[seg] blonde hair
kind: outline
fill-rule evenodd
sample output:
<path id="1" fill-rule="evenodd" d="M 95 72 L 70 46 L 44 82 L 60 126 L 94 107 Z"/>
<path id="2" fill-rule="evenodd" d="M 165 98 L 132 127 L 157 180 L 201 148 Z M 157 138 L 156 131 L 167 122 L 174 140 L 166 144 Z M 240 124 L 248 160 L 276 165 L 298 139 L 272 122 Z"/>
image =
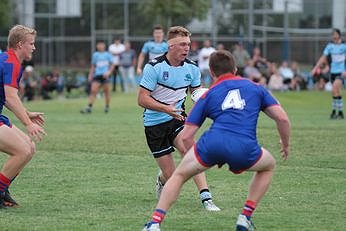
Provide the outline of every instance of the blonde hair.
<path id="1" fill-rule="evenodd" d="M 26 35 L 30 34 L 34 36 L 36 36 L 37 33 L 35 29 L 30 28 L 23 25 L 15 25 L 10 29 L 8 37 L 8 48 L 16 48 L 16 46 L 19 42 L 24 41 L 25 41 L 26 37 Z"/>
<path id="2" fill-rule="evenodd" d="M 192 36 L 191 35 L 191 33 L 185 28 L 181 26 L 175 26 L 170 28 L 167 34 L 167 40 L 175 38 L 179 36 L 186 37 Z"/>

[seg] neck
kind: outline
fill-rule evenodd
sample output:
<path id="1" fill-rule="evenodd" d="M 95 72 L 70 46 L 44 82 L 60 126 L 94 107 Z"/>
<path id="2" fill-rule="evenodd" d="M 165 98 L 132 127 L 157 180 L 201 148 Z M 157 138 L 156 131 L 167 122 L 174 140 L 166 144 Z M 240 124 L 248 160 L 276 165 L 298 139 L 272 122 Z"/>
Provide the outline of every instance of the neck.
<path id="1" fill-rule="evenodd" d="M 22 58 L 21 57 L 19 51 L 12 48 L 9 49 L 13 51 L 13 52 L 16 56 L 20 63 L 21 63 L 25 60 Z"/>
<path id="2" fill-rule="evenodd" d="M 166 56 L 169 62 L 172 66 L 180 66 L 181 62 L 183 61 L 176 59 L 174 59 L 170 54 L 170 52 L 169 54 L 168 52 Z"/>

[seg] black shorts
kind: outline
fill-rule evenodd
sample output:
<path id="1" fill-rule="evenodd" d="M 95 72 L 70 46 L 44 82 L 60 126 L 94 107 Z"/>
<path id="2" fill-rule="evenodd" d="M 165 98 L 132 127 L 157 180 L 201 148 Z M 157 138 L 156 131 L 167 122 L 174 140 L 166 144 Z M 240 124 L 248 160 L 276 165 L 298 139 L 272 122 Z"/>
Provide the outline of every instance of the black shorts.
<path id="1" fill-rule="evenodd" d="M 145 132 L 147 143 L 155 159 L 172 153 L 173 152 L 174 152 L 173 142 L 176 137 L 183 128 L 184 126 L 184 121 L 180 121 L 175 119 L 173 119 L 169 121 L 164 123 L 152 126 L 146 126 L 145 128 Z"/>
<path id="2" fill-rule="evenodd" d="M 338 73 L 334 74 L 332 73 L 330 76 L 331 83 L 335 83 L 333 82 L 337 79 L 340 79 L 343 83 L 343 80 L 342 73 Z"/>
<path id="3" fill-rule="evenodd" d="M 96 77 L 95 75 L 92 81 L 95 82 L 97 82 L 101 84 L 104 84 L 109 83 L 109 78 L 106 78 L 102 75 L 97 75 Z"/>

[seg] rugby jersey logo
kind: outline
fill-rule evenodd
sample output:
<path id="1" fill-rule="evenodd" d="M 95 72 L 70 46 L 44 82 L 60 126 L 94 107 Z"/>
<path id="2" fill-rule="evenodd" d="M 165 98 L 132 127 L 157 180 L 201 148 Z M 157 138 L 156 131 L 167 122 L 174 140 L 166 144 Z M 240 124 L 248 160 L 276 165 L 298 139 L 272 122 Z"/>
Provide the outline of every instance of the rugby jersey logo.
<path id="1" fill-rule="evenodd" d="M 163 80 L 166 81 L 168 80 L 169 75 L 168 71 L 164 71 L 163 74 Z"/>
<path id="2" fill-rule="evenodd" d="M 185 77 L 185 79 L 184 80 L 188 82 L 189 82 L 193 79 L 192 78 L 190 74 L 186 74 Z"/>

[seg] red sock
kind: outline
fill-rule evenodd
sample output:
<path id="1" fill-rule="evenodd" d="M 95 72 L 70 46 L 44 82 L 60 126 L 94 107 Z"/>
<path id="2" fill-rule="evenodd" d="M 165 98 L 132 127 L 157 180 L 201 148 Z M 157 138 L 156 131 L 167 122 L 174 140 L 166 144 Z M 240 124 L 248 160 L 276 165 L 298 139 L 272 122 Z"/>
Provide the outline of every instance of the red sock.
<path id="1" fill-rule="evenodd" d="M 0 193 L 4 192 L 10 185 L 11 184 L 11 180 L 1 173 L 0 174 Z"/>
<path id="2" fill-rule="evenodd" d="M 153 214 L 152 216 L 152 220 L 150 220 L 154 223 L 160 223 L 162 222 L 164 218 L 166 213 L 165 211 L 160 209 L 156 209 Z"/>
<path id="3" fill-rule="evenodd" d="M 256 207 L 256 203 L 255 201 L 247 200 L 244 205 L 242 212 L 242 214 L 246 216 L 249 220 L 250 219 Z"/>

